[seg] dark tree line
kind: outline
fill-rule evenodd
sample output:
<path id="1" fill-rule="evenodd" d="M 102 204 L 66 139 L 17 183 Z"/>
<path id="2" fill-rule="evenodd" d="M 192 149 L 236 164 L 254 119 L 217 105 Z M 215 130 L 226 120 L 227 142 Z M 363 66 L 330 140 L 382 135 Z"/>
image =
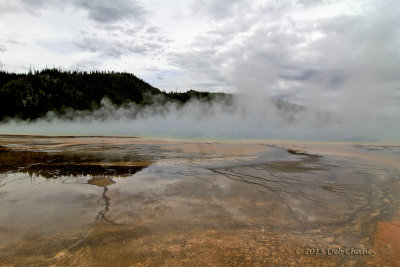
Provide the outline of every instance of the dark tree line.
<path id="1" fill-rule="evenodd" d="M 194 99 L 207 102 L 217 99 L 229 102 L 232 96 L 222 93 L 218 93 L 200 92 L 192 90 L 182 93 L 175 92 L 167 93 L 159 90 L 130 73 L 108 72 L 81 72 L 61 71 L 57 69 L 46 69 L 41 71 L 30 72 L 26 74 L 19 74 L 0 71 L 0 120 L 7 118 L 34 119 L 44 116 L 50 111 L 63 115 L 68 109 L 79 110 L 95 110 L 99 108 L 101 100 L 105 97 L 109 98 L 114 105 L 124 105 L 132 102 L 142 106 L 153 104 L 154 96 L 158 96 L 158 104 L 164 104 L 170 102 L 176 102 L 182 104 Z"/>

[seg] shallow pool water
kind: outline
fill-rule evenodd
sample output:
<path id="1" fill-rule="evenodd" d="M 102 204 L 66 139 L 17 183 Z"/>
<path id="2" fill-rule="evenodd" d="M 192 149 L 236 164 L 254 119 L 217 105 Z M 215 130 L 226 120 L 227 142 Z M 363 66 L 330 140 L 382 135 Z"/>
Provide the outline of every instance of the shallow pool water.
<path id="1" fill-rule="evenodd" d="M 400 176 L 396 165 L 399 160 L 396 146 L 375 146 L 344 144 L 303 145 L 295 144 L 274 144 L 270 142 L 212 142 L 89 137 L 83 138 L 16 137 L 4 136 L 0 138 L 0 262 L 6 265 L 32 264 L 82 266 L 113 264 L 172 265 L 183 264 L 199 266 L 300 264 L 323 265 L 335 264 L 352 265 L 399 265 L 400 246 L 397 237 L 400 232 Z M 384 161 L 386 155 L 390 160 Z"/>

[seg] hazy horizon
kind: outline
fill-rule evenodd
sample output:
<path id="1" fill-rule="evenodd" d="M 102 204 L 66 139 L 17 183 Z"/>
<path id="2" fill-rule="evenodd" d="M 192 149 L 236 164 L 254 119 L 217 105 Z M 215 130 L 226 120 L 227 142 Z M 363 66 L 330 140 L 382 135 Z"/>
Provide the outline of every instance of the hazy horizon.
<path id="1" fill-rule="evenodd" d="M 103 99 L 100 109 L 93 111 L 79 111 L 69 110 L 65 116 L 59 116 L 49 112 L 45 117 L 30 121 L 14 119 L 0 124 L 0 134 L 62 135 L 139 136 L 210 139 L 272 139 L 322 141 L 396 142 L 400 142 L 399 134 L 400 128 L 396 123 L 396 118 L 384 117 L 370 117 L 368 124 L 358 123 L 359 117 L 341 113 L 331 113 L 306 107 L 301 110 L 292 109 L 288 107 L 278 108 L 270 99 L 258 97 L 239 95 L 234 95 L 232 106 L 218 101 L 209 103 L 196 100 L 192 100 L 182 106 L 176 103 L 170 103 L 164 106 L 157 103 L 143 108 L 132 103 L 126 106 L 116 106 L 107 99 Z"/>

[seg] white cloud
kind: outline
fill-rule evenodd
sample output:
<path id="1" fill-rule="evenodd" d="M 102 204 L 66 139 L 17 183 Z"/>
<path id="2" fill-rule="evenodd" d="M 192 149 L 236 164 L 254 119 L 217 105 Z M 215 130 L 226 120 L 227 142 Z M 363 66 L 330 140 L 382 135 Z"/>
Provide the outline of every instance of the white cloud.
<path id="1" fill-rule="evenodd" d="M 400 3 L 394 0 L 374 1 L 370 0 L 356 1 L 301 0 L 275 1 L 178 0 L 173 2 L 155 0 L 141 1 L 125 0 L 111 1 L 99 0 L 95 1 L 77 0 L 64 1 L 28 0 L 11 1 L 0 0 L 0 38 L 3 69 L 13 71 L 27 71 L 31 63 L 38 69 L 48 66 L 61 66 L 74 69 L 102 69 L 132 72 L 162 89 L 173 90 L 185 90 L 192 89 L 224 91 L 252 92 L 281 97 L 307 104 L 323 106 L 330 109 L 348 109 L 363 113 L 372 103 L 379 104 L 381 110 L 399 111 L 400 65 L 400 32 Z"/>

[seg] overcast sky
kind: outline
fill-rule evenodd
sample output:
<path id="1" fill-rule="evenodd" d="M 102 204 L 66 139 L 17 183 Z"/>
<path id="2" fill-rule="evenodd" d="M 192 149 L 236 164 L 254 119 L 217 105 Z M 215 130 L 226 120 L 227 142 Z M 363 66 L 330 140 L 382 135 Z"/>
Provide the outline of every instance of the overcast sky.
<path id="1" fill-rule="evenodd" d="M 177 0 L 171 1 L 149 0 L 145 1 L 137 0 L 0 0 L 0 68 L 8 71 L 27 72 L 31 65 L 38 70 L 48 67 L 60 67 L 66 70 L 110 70 L 131 72 L 162 90 L 201 90 L 235 92 L 255 92 L 303 103 L 323 102 L 327 107 L 332 103 L 360 100 L 363 108 L 370 108 L 372 102 L 379 103 L 390 112 L 398 111 L 400 92 L 400 0 L 362 1 L 283 0 L 259 1 L 237 0 Z"/>

